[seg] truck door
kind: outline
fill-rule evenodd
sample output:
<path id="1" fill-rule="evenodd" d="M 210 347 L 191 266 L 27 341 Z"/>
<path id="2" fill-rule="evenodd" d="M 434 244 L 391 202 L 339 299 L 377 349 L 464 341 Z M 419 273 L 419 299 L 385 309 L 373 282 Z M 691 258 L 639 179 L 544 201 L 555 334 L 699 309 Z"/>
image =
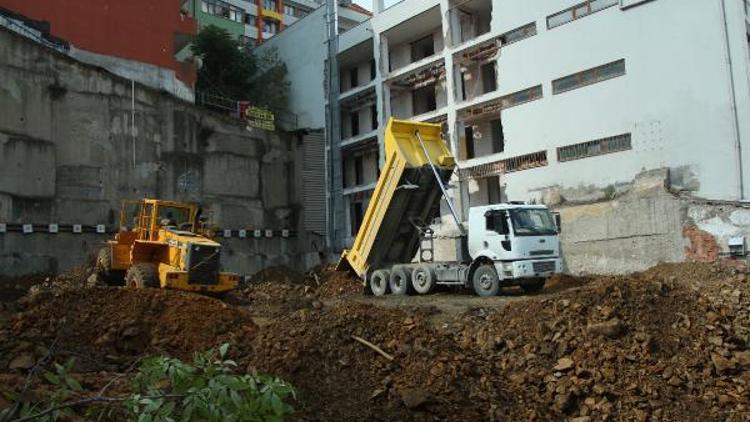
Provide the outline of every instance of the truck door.
<path id="1" fill-rule="evenodd" d="M 509 232 L 508 213 L 504 210 L 492 210 L 485 213 L 486 228 L 485 235 L 485 248 L 493 252 L 495 256 L 494 259 L 502 259 L 505 254 L 511 250 L 511 243 L 509 238 L 510 230 Z"/>

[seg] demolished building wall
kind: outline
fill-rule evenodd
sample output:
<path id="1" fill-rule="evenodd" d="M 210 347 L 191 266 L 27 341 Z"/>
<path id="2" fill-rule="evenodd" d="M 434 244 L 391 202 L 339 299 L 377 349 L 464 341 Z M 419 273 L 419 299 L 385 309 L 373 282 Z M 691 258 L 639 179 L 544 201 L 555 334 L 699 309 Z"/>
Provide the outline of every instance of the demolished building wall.
<path id="1" fill-rule="evenodd" d="M 117 228 L 120 200 L 153 197 L 200 203 L 223 232 L 227 228 L 232 239 L 222 239 L 225 269 L 248 275 L 268 265 L 282 264 L 302 269 L 305 263 L 314 263 L 318 253 L 306 254 L 309 238 L 300 225 L 302 211 L 298 198 L 303 189 L 299 169 L 301 139 L 295 135 L 254 130 L 249 132 L 241 121 L 206 111 L 162 92 L 155 91 L 91 66 L 85 65 L 8 31 L 0 30 L 0 173 L 0 237 L 0 274 L 11 275 L 38 272 L 56 272 L 88 261 Z M 11 230 L 25 223 L 34 233 Z M 108 233 L 95 233 L 95 226 L 102 225 Z M 59 232 L 54 234 L 48 224 L 59 224 Z M 83 226 L 80 234 L 73 232 L 77 223 Z M 237 238 L 243 229 L 247 238 Z"/>

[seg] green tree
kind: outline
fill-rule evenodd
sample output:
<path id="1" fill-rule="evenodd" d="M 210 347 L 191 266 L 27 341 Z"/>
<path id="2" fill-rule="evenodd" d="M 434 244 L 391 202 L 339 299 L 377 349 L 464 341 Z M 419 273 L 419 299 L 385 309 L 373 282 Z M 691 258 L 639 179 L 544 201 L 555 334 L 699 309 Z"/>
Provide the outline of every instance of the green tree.
<path id="1" fill-rule="evenodd" d="M 275 49 L 267 49 L 264 54 L 258 55 L 247 50 L 225 30 L 211 24 L 200 31 L 191 47 L 193 55 L 201 60 L 198 73 L 197 90 L 211 93 L 237 100 L 249 101 L 254 105 L 267 107 L 275 111 L 285 110 L 289 89 L 286 65 L 281 61 Z"/>

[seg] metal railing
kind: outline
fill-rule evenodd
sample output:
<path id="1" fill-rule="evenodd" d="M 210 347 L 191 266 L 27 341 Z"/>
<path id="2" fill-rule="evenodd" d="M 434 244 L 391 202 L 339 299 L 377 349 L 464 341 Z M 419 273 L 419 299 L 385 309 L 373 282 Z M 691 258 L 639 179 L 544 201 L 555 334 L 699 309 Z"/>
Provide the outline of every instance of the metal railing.
<path id="1" fill-rule="evenodd" d="M 201 107 L 237 118 L 237 119 L 244 120 L 243 116 L 240 115 L 240 104 L 244 102 L 229 97 L 206 91 L 196 91 L 195 96 L 195 104 Z M 287 111 L 273 111 L 274 118 L 277 128 L 287 131 L 293 131 L 298 129 L 298 116 L 294 113 Z"/>

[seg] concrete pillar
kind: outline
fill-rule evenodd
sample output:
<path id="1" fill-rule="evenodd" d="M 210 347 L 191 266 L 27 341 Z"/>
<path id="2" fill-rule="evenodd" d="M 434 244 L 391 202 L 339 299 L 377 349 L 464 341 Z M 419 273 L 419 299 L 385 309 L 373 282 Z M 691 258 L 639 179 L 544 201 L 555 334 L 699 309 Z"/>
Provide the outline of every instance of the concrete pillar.
<path id="1" fill-rule="evenodd" d="M 389 50 L 388 41 L 386 37 L 376 33 L 373 36 L 374 47 L 373 52 L 375 56 L 376 68 L 376 77 L 375 81 L 376 95 L 376 107 L 378 111 L 378 125 L 379 123 L 378 138 L 379 151 L 378 156 L 378 165 L 380 169 L 385 163 L 384 139 L 384 133 L 385 127 L 391 115 L 390 94 L 390 87 L 383 83 L 385 77 L 388 73 L 388 58 Z"/>
<path id="2" fill-rule="evenodd" d="M 445 57 L 445 77 L 447 100 L 447 123 L 448 127 L 446 140 L 457 161 L 459 152 L 459 135 L 456 109 L 455 105 L 457 101 L 456 94 L 454 72 L 455 74 L 453 55 L 448 53 Z M 466 220 L 464 201 L 462 193 L 466 190 L 465 183 L 459 178 L 454 176 L 457 181 L 456 186 L 451 193 L 453 197 L 454 205 L 461 220 Z M 450 39 L 450 33 L 454 27 L 450 11 L 450 4 L 449 0 L 441 0 L 440 5 L 441 9 L 443 34 L 446 39 Z"/>
<path id="3" fill-rule="evenodd" d="M 385 10 L 385 0 L 373 0 L 373 13 L 374 15 L 378 15 L 380 13 L 384 10 Z"/>

